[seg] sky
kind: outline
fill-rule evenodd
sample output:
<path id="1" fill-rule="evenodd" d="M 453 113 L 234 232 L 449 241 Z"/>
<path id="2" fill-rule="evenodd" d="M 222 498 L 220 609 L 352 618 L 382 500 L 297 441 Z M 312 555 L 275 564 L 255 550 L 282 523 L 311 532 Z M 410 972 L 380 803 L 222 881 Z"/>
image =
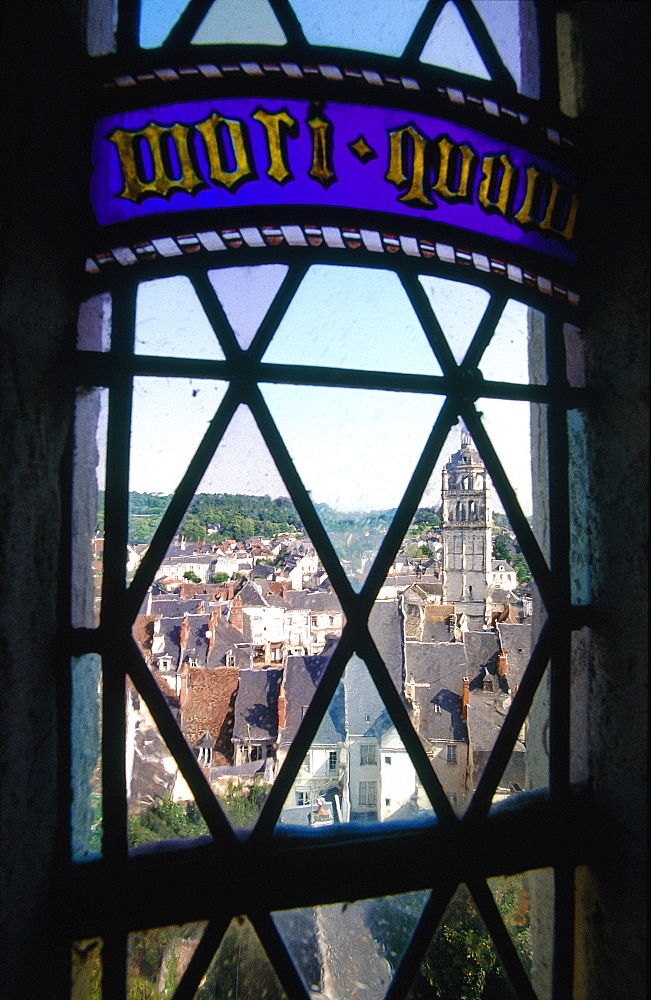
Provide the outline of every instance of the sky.
<path id="1" fill-rule="evenodd" d="M 414 394 L 329 388 L 268 385 L 261 390 L 312 499 L 345 510 L 374 510 L 397 506 L 443 400 Z M 270 362 L 368 368 L 381 371 L 440 374 L 439 366 L 397 276 L 391 271 L 345 266 L 311 265 L 263 359 Z M 227 387 L 204 380 L 135 379 L 130 490 L 169 493 L 176 488 Z M 224 355 L 187 277 L 179 276 L 140 284 L 137 302 L 136 351 L 148 354 L 219 359 Z M 314 18 L 315 5 L 307 0 L 291 0 L 309 40 L 324 45 L 354 45 L 395 55 L 402 51 L 423 8 L 425 0 L 406 0 L 392 15 L 392 27 L 386 20 L 386 4 L 377 0 L 331 0 Z M 200 492 L 239 492 L 278 495 L 287 493 L 248 409 L 240 407 L 199 488 Z M 208 275 L 241 347 L 247 348 L 286 274 L 285 264 L 213 269 Z M 528 404 L 486 400 L 477 404 L 526 514 L 531 510 Z M 488 292 L 450 280 L 421 275 L 421 283 L 456 358 L 460 362 L 487 306 Z M 527 382 L 526 307 L 511 299 L 480 367 L 486 379 Z M 196 40 L 235 40 L 238 31 L 252 41 L 256 32 L 275 32 L 266 3 L 243 4 L 241 0 L 218 0 Z M 423 51 L 422 59 L 485 75 L 484 69 L 451 4 L 446 5 Z M 519 46 L 515 4 L 509 0 L 477 0 L 476 5 L 508 66 L 519 82 Z M 140 42 L 146 48 L 160 45 L 186 5 L 182 0 L 144 0 Z M 452 429 L 422 502 L 439 504 L 440 467 L 458 447 L 459 428 Z"/>

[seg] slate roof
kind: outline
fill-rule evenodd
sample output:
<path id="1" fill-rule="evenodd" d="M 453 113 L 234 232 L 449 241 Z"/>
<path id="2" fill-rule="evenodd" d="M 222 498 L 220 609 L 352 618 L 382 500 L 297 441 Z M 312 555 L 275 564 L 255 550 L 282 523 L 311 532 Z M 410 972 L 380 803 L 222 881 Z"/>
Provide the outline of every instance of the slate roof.
<path id="1" fill-rule="evenodd" d="M 473 752 L 489 752 L 493 746 L 502 726 L 511 702 L 511 697 L 502 690 L 489 692 L 478 689 L 470 692 L 468 708 L 468 733 Z M 517 739 L 514 750 L 522 752 L 526 749 L 521 741 Z"/>
<path id="2" fill-rule="evenodd" d="M 513 689 L 515 685 L 519 685 L 530 658 L 532 649 L 532 641 L 531 624 L 521 624 L 499 623 L 497 626 L 498 634 L 502 650 L 507 652 L 507 675 L 509 686 Z"/>
<path id="3" fill-rule="evenodd" d="M 393 600 L 375 602 L 369 617 L 369 630 L 373 639 L 398 691 L 402 693 L 403 679 L 403 623 L 398 600 Z"/>
<path id="4" fill-rule="evenodd" d="M 188 634 L 184 655 L 196 658 L 199 666 L 215 667 L 225 663 L 225 655 L 230 650 L 234 652 L 236 665 L 250 666 L 250 647 L 245 644 L 243 634 L 220 615 L 211 621 L 211 614 L 193 614 L 187 616 Z M 162 617 L 160 624 L 160 632 L 164 641 L 164 649 L 156 656 L 169 655 L 176 667 L 179 661 L 181 627 L 184 620 L 184 616 Z M 214 634 L 209 648 L 206 632 L 210 628 Z"/>
<path id="5" fill-rule="evenodd" d="M 283 672 L 280 667 L 266 670 L 241 670 L 239 676 L 239 685 L 235 702 L 235 711 L 233 733 L 233 738 L 239 740 L 261 740 L 276 739 L 278 730 L 278 695 Z"/>
<path id="6" fill-rule="evenodd" d="M 288 610 L 305 610 L 315 613 L 326 613 L 335 614 L 342 611 L 337 595 L 331 592 L 302 590 L 298 591 L 290 590 L 285 593 L 285 605 Z"/>
<path id="7" fill-rule="evenodd" d="M 262 607 L 267 606 L 267 603 L 256 586 L 252 582 L 247 582 L 239 592 L 237 596 L 241 599 L 243 608 L 258 607 Z"/>
<path id="8" fill-rule="evenodd" d="M 415 682 L 414 701 L 419 710 L 419 734 L 426 740 L 446 740 L 465 741 L 467 737 L 466 725 L 461 716 L 462 678 L 467 675 L 467 664 L 464 645 L 460 643 L 433 643 L 407 642 L 405 646 L 406 654 L 405 670 L 408 684 L 412 677 Z M 440 713 L 435 710 L 435 705 L 441 706 Z"/>
<path id="9" fill-rule="evenodd" d="M 500 571 L 515 572 L 515 569 L 506 561 L 502 559 L 493 559 L 491 563 L 491 567 L 492 571 L 497 571 L 499 566 Z"/>
<path id="10" fill-rule="evenodd" d="M 232 733 L 235 701 L 238 684 L 239 672 L 237 668 L 204 668 L 199 667 L 188 670 L 188 688 L 187 695 L 181 714 L 181 728 L 190 746 L 195 747 L 207 731 L 215 741 L 215 749 L 213 753 L 213 764 L 230 764 L 233 758 Z"/>
<path id="11" fill-rule="evenodd" d="M 316 688 L 323 675 L 331 654 L 327 653 L 310 656 L 292 656 L 288 657 L 284 675 L 284 686 L 286 701 L 286 725 L 280 736 L 280 743 L 285 746 L 292 741 L 303 718 L 303 708 L 309 707 Z M 325 745 L 335 745 L 345 739 L 345 710 L 342 684 L 340 683 L 313 742 Z"/>
<path id="12" fill-rule="evenodd" d="M 462 633 L 463 644 L 466 652 L 468 674 L 471 690 L 481 686 L 482 680 L 486 669 L 494 675 L 497 669 L 497 661 L 499 650 L 499 640 L 497 634 L 492 631 L 470 631 Z"/>

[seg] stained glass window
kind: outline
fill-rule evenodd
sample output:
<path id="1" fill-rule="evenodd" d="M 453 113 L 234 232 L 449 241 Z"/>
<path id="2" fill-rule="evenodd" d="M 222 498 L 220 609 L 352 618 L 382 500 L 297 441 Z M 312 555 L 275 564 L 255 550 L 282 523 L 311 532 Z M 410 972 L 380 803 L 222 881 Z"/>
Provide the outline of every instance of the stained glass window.
<path id="1" fill-rule="evenodd" d="M 572 875 L 555 817 L 559 801 L 573 808 L 569 768 L 569 653 L 575 606 L 586 603 L 587 581 L 569 563 L 586 543 L 567 486 L 581 462 L 581 387 L 569 382 L 565 343 L 577 347 L 574 225 L 577 209 L 570 130 L 553 103 L 552 74 L 537 45 L 550 29 L 545 13 L 530 3 L 404 2 L 390 18 L 385 3 L 142 2 L 117 8 L 116 50 L 88 45 L 102 80 L 92 147 L 91 227 L 76 361 L 79 377 L 74 483 L 73 734 L 73 859 L 83 904 L 73 919 L 74 942 L 101 939 L 102 996 L 216 996 L 241 981 L 241 995 L 418 997 L 461 974 L 504 995 L 542 999 L 566 980 Z M 124 912 L 110 925 L 95 905 L 111 870 L 124 886 Z M 542 899 L 555 867 L 556 935 L 541 930 L 551 912 Z M 555 949 L 554 963 L 534 960 L 522 930 L 534 922 L 537 954 Z M 360 966 L 352 979 L 346 964 L 354 951 Z"/>

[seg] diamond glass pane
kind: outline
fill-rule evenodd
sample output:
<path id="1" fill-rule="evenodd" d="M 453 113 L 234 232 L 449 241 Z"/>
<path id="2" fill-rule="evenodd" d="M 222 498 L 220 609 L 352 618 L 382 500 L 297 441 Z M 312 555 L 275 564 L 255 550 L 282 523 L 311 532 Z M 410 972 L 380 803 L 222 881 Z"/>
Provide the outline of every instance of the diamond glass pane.
<path id="1" fill-rule="evenodd" d="M 546 434 L 546 407 L 540 404 L 511 400 L 480 398 L 476 405 L 495 452 L 514 491 L 521 509 L 528 521 L 544 556 L 546 552 L 546 537 L 544 528 L 533 515 L 534 508 L 547 509 L 547 474 L 544 464 L 532 481 L 532 434 L 543 441 Z M 542 502 L 534 504 L 534 486 Z M 496 507 L 503 507 L 496 490 Z M 540 460 L 540 448 L 533 450 Z"/>
<path id="2" fill-rule="evenodd" d="M 543 314 L 514 299 L 510 299 L 506 304 L 491 340 L 478 365 L 485 379 L 503 382 L 542 384 L 547 380 L 544 359 L 541 366 L 542 370 L 530 370 L 529 350 L 530 324 L 536 321 L 544 326 L 544 318 Z"/>
<path id="3" fill-rule="evenodd" d="M 409 1000 L 428 1000 L 432 997 L 448 998 L 457 997 L 479 998 L 489 996 L 505 1000 L 516 1000 L 516 996 L 488 931 L 467 888 L 462 884 L 457 890 L 433 938 L 407 996 Z"/>
<path id="4" fill-rule="evenodd" d="M 464 357 L 490 300 L 490 293 L 476 286 L 428 275 L 420 275 L 419 280 L 427 295 L 431 306 L 456 361 L 459 365 Z"/>
<path id="5" fill-rule="evenodd" d="M 539 98 L 539 81 L 537 24 L 534 17 L 527 17 L 523 9 L 532 5 L 524 5 L 518 0 L 472 0 L 486 26 L 504 64 L 515 81 L 518 91 L 532 98 Z"/>
<path id="6" fill-rule="evenodd" d="M 128 681 L 127 687 L 126 748 L 125 761 L 128 808 L 128 839 L 130 848 L 136 848 L 146 844 L 172 840 L 191 840 L 208 834 L 208 829 L 191 792 L 167 744 L 163 739 L 147 705 Z M 171 709 L 178 714 L 179 697 L 174 692 L 170 682 L 165 676 L 159 675 L 156 679 Z"/>
<path id="7" fill-rule="evenodd" d="M 400 371 L 427 374 L 441 374 L 440 368 L 413 309 L 397 275 L 391 271 L 314 264 L 308 271 L 297 291 L 264 357 L 266 362 L 312 365 L 396 372 Z"/>
<path id="8" fill-rule="evenodd" d="M 413 892 L 396 896 L 272 913 L 276 926 L 311 996 L 365 998 L 369 1000 L 382 1000 L 405 950 L 427 900 L 428 892 Z"/>
<path id="9" fill-rule="evenodd" d="M 157 48 L 161 46 L 184 11 L 188 6 L 189 0 L 140 0 L 140 14 L 139 37 L 140 46 L 145 49 Z"/>
<path id="10" fill-rule="evenodd" d="M 196 450 L 226 391 L 226 385 L 208 380 L 136 377 L 134 381 L 129 479 L 130 499 L 130 528 L 129 541 L 134 553 L 130 570 L 134 570 L 163 516 L 171 498 L 172 491 L 178 486 Z"/>
<path id="11" fill-rule="evenodd" d="M 357 590 L 362 586 L 415 467 L 440 408 L 441 398 L 411 394 L 338 388 L 262 385 L 262 392 L 298 471 L 353 587 Z"/>
<path id="12" fill-rule="evenodd" d="M 420 784 L 409 756 L 364 662 L 354 655 L 349 661 L 286 799 L 279 820 L 284 825 L 319 827 L 342 823 L 361 823 L 406 820 L 433 813 L 431 804 Z M 304 714 L 294 695 L 306 686 L 306 677 L 313 677 L 315 665 L 312 658 L 293 657 L 286 673 L 287 723 L 280 752 L 283 759 Z M 386 625 L 386 615 L 396 615 L 397 609 L 394 601 L 391 606 L 374 606 L 374 639 Z M 386 665 L 392 675 L 402 667 L 394 649 L 388 649 L 394 654 Z"/>
<path id="13" fill-rule="evenodd" d="M 128 937 L 127 954 L 127 994 L 129 998 L 160 1000 L 171 998 L 200 941 L 206 925 L 202 922 L 177 926 L 160 927 L 131 933 Z"/>
<path id="14" fill-rule="evenodd" d="M 208 271 L 208 277 L 216 293 L 241 349 L 248 349 L 279 290 L 289 268 L 281 263 L 218 269 Z"/>
<path id="15" fill-rule="evenodd" d="M 246 917 L 238 916 L 232 920 L 193 1000 L 253 1000 L 287 1000 L 286 995 L 252 924 Z"/>
<path id="16" fill-rule="evenodd" d="M 211 6 L 192 39 L 192 44 L 212 44 L 216 45 L 229 44 L 253 44 L 284 45 L 287 40 L 268 0 L 257 0 L 253 3 L 243 4 L 241 0 L 215 0 Z"/>
<path id="17" fill-rule="evenodd" d="M 138 287 L 136 310 L 136 324 L 135 353 L 174 357 L 194 357 L 212 360 L 222 360 L 224 355 L 189 278 L 179 275 L 141 283 Z"/>
<path id="18" fill-rule="evenodd" d="M 420 62 L 438 66 L 468 75 L 488 80 L 490 75 L 468 29 L 465 24 L 455 3 L 448 0 L 433 27 L 420 56 Z"/>
<path id="19" fill-rule="evenodd" d="M 505 925 L 517 950 L 519 957 L 526 972 L 531 980 L 533 960 L 532 936 L 537 925 L 540 910 L 536 911 L 532 906 L 532 898 L 533 894 L 553 885 L 553 872 L 550 868 L 532 872 L 524 872 L 516 875 L 496 877 L 488 880 L 488 884 L 499 909 Z M 550 906 L 553 913 L 553 894 L 548 891 L 545 909 Z M 546 992 L 537 990 L 537 996 L 542 1000 Z M 544 950 L 549 953 L 549 941 Z"/>
<path id="20" fill-rule="evenodd" d="M 333 46 L 398 56 L 402 53 L 419 19 L 427 4 L 427 0 L 411 0 L 406 4 L 395 4 L 388 8 L 384 0 L 332 0 L 326 5 L 314 4 L 313 0 L 289 0 L 299 19 L 307 42 L 313 45 Z"/>

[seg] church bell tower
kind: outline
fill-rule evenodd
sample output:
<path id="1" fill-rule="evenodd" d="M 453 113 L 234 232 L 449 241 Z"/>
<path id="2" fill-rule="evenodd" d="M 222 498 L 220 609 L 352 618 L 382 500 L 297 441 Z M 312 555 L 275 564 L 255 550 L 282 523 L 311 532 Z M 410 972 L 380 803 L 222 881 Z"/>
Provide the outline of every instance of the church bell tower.
<path id="1" fill-rule="evenodd" d="M 487 472 L 479 454 L 474 447 L 468 429 L 462 426 L 460 449 L 450 457 L 442 472 L 442 529 L 443 555 L 442 574 L 443 602 L 457 605 L 457 610 L 466 612 L 470 624 L 479 625 L 485 621 L 487 590 L 491 582 L 492 538 L 492 497 Z"/>

